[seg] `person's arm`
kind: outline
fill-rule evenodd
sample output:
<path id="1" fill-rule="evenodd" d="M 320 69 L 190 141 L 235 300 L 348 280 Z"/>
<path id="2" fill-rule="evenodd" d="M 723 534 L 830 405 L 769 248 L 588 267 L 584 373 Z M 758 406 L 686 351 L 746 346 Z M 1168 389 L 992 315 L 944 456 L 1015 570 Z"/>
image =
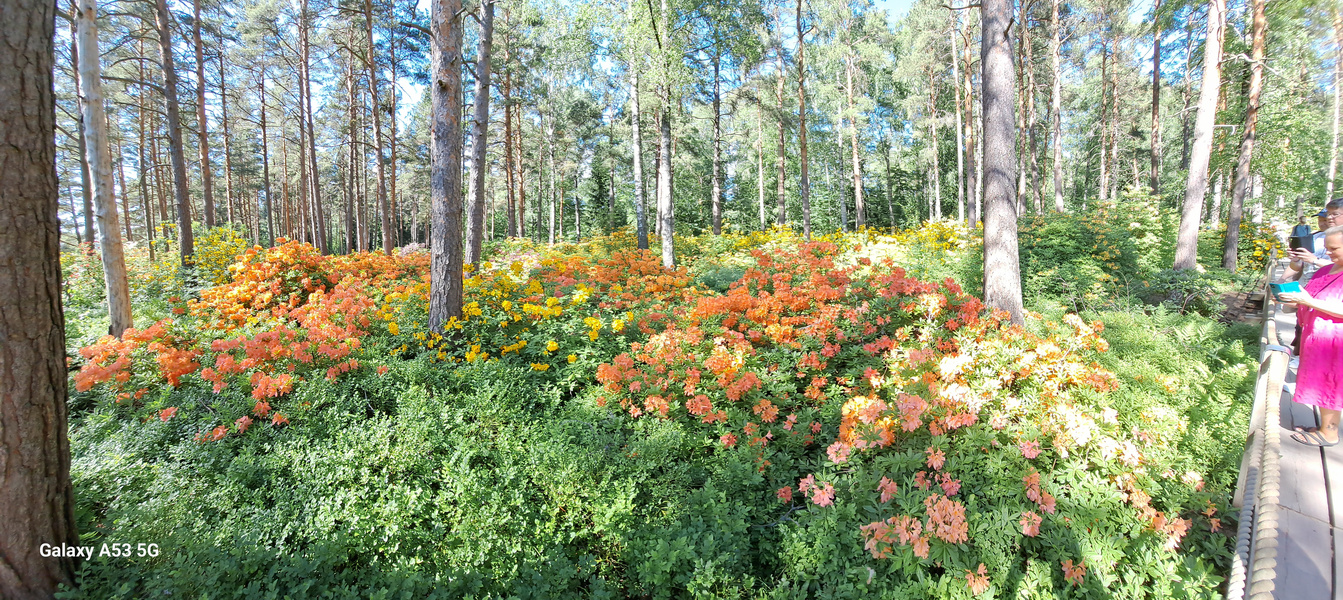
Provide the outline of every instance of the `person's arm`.
<path id="1" fill-rule="evenodd" d="M 1343 318 L 1343 301 L 1315 298 L 1311 296 L 1306 292 L 1293 292 L 1283 293 L 1279 295 L 1279 299 L 1284 302 L 1293 303 L 1311 308 L 1336 318 Z"/>

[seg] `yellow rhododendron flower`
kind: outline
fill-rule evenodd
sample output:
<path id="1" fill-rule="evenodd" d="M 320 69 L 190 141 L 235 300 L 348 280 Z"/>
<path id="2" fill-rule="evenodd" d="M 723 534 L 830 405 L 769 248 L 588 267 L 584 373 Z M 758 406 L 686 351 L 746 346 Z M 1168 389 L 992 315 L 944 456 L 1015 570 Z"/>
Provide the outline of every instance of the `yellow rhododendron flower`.
<path id="1" fill-rule="evenodd" d="M 543 371 L 547 370 L 550 366 L 549 364 L 539 363 L 532 363 L 531 366 L 534 370 L 539 371 Z"/>
<path id="2" fill-rule="evenodd" d="M 559 344 L 553 340 L 547 342 L 546 348 L 547 352 L 554 352 L 559 348 Z"/>
<path id="3" fill-rule="evenodd" d="M 576 354 L 568 354 L 567 359 L 568 363 L 572 363 L 576 362 L 577 358 Z"/>
<path id="4" fill-rule="evenodd" d="M 388 325 L 389 332 L 393 335 L 399 335 L 399 325 L 395 322 L 390 322 Z"/>

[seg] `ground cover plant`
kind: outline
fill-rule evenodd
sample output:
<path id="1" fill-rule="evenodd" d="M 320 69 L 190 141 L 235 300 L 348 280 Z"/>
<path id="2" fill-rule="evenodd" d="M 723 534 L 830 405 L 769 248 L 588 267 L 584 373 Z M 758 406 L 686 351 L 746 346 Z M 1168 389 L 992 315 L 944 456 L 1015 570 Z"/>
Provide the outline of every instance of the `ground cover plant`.
<path id="1" fill-rule="evenodd" d="M 85 541 L 154 542 L 166 550 L 157 557 L 87 561 L 69 597 L 233 597 L 1080 598 L 1219 598 L 1237 525 L 1227 504 L 1237 468 L 1248 405 L 1254 334 L 1161 306 L 1091 304 L 1079 314 L 1070 299 L 1041 294 L 1025 327 L 1012 326 L 975 298 L 975 235 L 961 225 L 936 222 L 906 232 L 834 234 L 807 243 L 788 230 L 690 239 L 682 268 L 668 272 L 624 231 L 577 245 L 498 244 L 466 281 L 467 314 L 440 333 L 425 330 L 427 254 L 323 256 L 305 244 L 282 240 L 275 248 L 241 248 L 209 277 L 144 268 L 134 291 L 146 325 L 119 338 L 83 339 L 72 353 L 72 474 Z M 76 277 L 68 298 L 94 331 L 98 316 L 77 306 L 92 285 Z"/>

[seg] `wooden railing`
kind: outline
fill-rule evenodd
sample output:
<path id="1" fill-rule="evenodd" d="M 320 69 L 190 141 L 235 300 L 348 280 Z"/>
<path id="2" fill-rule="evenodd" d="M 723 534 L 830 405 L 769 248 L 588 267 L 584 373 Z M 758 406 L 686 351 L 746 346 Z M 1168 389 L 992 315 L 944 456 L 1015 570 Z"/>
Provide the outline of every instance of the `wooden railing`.
<path id="1" fill-rule="evenodd" d="M 1274 259 L 1266 269 L 1263 293 L 1264 303 L 1260 358 L 1252 412 L 1247 434 L 1246 451 L 1243 458 L 1233 505 L 1241 508 L 1236 546 L 1227 591 L 1227 600 L 1272 600 L 1279 545 L 1278 522 L 1280 481 L 1281 423 L 1280 407 L 1283 387 L 1289 365 L 1291 350 L 1280 344 L 1276 326 L 1276 319 L 1283 306 L 1268 292 L 1267 285 L 1283 267 Z"/>

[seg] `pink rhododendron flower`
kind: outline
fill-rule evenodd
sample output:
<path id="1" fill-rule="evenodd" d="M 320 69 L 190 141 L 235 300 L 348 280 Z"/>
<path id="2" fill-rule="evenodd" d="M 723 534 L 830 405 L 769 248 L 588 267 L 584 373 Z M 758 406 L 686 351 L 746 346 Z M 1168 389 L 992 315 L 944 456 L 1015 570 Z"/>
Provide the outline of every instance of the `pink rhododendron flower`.
<path id="1" fill-rule="evenodd" d="M 804 495 L 816 485 L 815 481 L 814 474 L 810 474 L 799 481 L 799 486 L 798 491 Z"/>
<path id="2" fill-rule="evenodd" d="M 925 450 L 927 457 L 927 465 L 935 470 L 940 470 L 944 464 L 946 459 L 945 453 L 940 449 L 934 447 L 930 447 Z"/>
<path id="3" fill-rule="evenodd" d="M 836 441 L 827 448 L 827 453 L 832 463 L 840 464 L 846 462 L 852 446 L 841 441 Z"/>
<path id="4" fill-rule="evenodd" d="M 976 572 L 966 570 L 967 587 L 973 595 L 978 595 L 989 589 L 990 585 L 986 570 L 986 566 L 982 563 L 980 563 Z"/>
<path id="5" fill-rule="evenodd" d="M 776 495 L 781 501 L 786 502 L 790 502 L 792 498 L 793 491 L 791 486 L 785 486 L 777 489 Z"/>
<path id="6" fill-rule="evenodd" d="M 720 441 L 724 447 L 731 448 L 735 446 L 738 440 L 734 433 L 727 433 L 720 436 Z"/>
<path id="7" fill-rule="evenodd" d="M 252 423 L 252 419 L 245 415 L 235 421 L 239 433 L 245 433 L 248 428 Z"/>
<path id="8" fill-rule="evenodd" d="M 878 489 L 881 493 L 881 502 L 884 503 L 889 502 L 898 492 L 898 488 L 896 483 L 888 478 L 883 476 L 879 483 Z"/>
<path id="9" fill-rule="evenodd" d="M 1022 513 L 1020 521 L 1023 535 L 1034 537 L 1038 535 L 1040 531 L 1040 526 L 1043 518 L 1032 511 L 1027 511 Z"/>
<path id="10" fill-rule="evenodd" d="M 834 489 L 831 483 L 823 483 L 822 485 L 813 487 L 812 492 L 812 502 L 817 505 L 823 507 L 829 506 L 833 504 L 834 494 Z"/>
<path id="11" fill-rule="evenodd" d="M 1080 586 L 1083 580 L 1085 573 L 1084 561 L 1078 561 L 1075 566 L 1072 560 L 1066 560 L 1061 562 L 1063 573 L 1066 581 L 1070 582 L 1075 586 Z"/>
<path id="12" fill-rule="evenodd" d="M 1040 454 L 1040 447 L 1038 441 L 1028 440 L 1018 441 L 1018 448 L 1023 456 L 1028 459 L 1034 459 Z"/>
<path id="13" fill-rule="evenodd" d="M 170 419 L 175 415 L 178 410 L 178 407 L 169 407 L 164 409 L 159 412 L 159 416 L 162 421 L 166 421 Z"/>

